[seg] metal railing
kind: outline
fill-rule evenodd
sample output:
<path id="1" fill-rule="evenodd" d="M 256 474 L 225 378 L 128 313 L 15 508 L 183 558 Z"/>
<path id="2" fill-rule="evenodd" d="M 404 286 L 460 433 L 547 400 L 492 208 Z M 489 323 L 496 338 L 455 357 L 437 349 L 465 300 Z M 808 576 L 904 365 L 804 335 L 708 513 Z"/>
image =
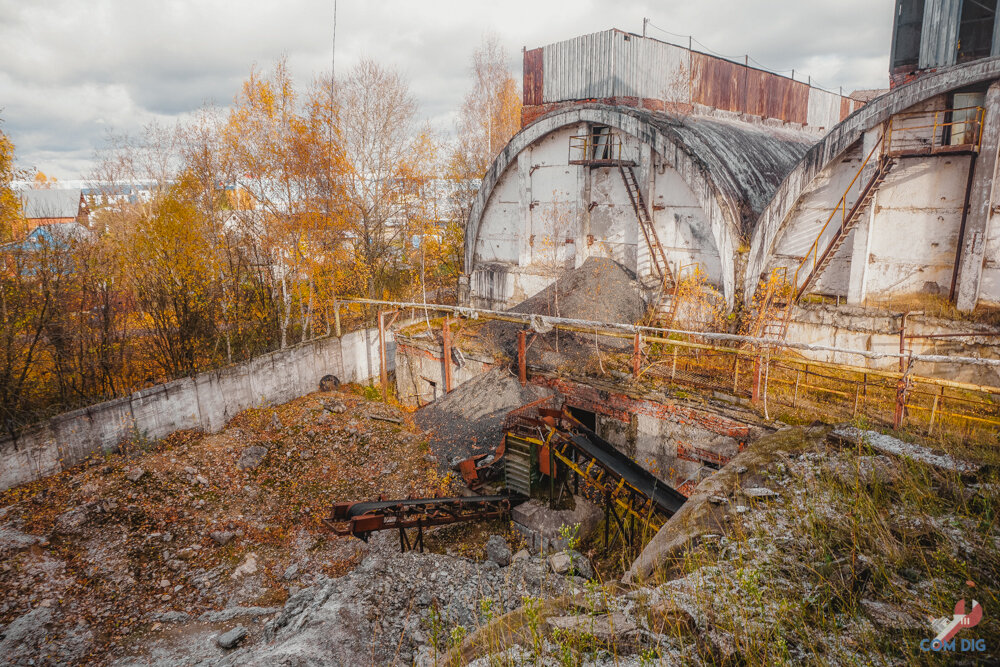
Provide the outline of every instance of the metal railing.
<path id="1" fill-rule="evenodd" d="M 893 156 L 908 155 L 934 154 L 944 152 L 978 152 L 981 146 L 985 115 L 985 108 L 978 106 L 951 109 L 909 112 L 894 115 L 888 122 L 886 133 L 888 139 L 886 143 L 886 153 Z"/>
<path id="2" fill-rule="evenodd" d="M 847 203 L 853 187 L 858 181 L 871 160 L 883 145 L 887 133 L 883 133 L 864 159 L 861 165 L 850 182 L 836 205 L 821 228 L 815 239 L 795 270 L 792 280 L 793 289 L 798 292 L 802 286 L 800 282 L 800 273 L 807 269 L 805 276 L 810 276 L 815 270 L 821 259 L 820 243 L 831 222 L 840 214 L 840 223 L 841 229 L 846 224 L 849 207 Z M 863 192 L 859 192 L 857 196 L 861 196 Z"/>
<path id="3" fill-rule="evenodd" d="M 575 135 L 570 137 L 569 152 L 569 160 L 570 164 L 597 162 L 619 162 L 622 158 L 622 147 L 623 143 L 620 136 L 614 133 Z"/>

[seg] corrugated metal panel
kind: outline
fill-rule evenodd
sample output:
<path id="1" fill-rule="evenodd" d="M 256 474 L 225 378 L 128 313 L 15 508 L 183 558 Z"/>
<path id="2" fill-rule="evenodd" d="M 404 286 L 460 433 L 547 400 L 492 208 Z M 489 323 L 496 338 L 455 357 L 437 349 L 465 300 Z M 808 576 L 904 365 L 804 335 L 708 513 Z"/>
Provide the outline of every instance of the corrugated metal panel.
<path id="1" fill-rule="evenodd" d="M 619 103 L 636 105 L 640 98 L 684 105 L 695 103 L 713 108 L 803 124 L 831 127 L 843 116 L 841 96 L 813 89 L 801 82 L 681 47 L 615 30 L 607 30 L 542 47 L 540 60 L 536 50 L 525 52 L 525 104 L 530 105 L 579 100 L 602 100 L 617 96 Z"/>
<path id="2" fill-rule="evenodd" d="M 808 106 L 808 115 L 807 122 L 809 126 L 829 129 L 840 122 L 841 116 L 842 99 L 840 95 L 812 87 L 809 91 Z"/>
<path id="3" fill-rule="evenodd" d="M 746 78 L 743 66 L 693 51 L 691 68 L 692 74 L 692 102 L 723 110 L 738 111 L 742 109 L 746 95 Z"/>
<path id="4" fill-rule="evenodd" d="M 616 64 L 620 64 L 618 80 L 621 87 L 616 94 L 658 99 L 666 102 L 690 104 L 690 57 L 688 49 L 650 39 L 632 38 L 627 41 L 622 38 L 618 40 L 619 50 L 616 56 Z"/>
<path id="5" fill-rule="evenodd" d="M 752 115 L 803 124 L 807 121 L 810 90 L 808 85 L 764 71 L 750 68 L 747 72 L 747 99 L 744 107 L 746 112 Z"/>
<path id="6" fill-rule="evenodd" d="M 544 102 L 553 102 L 566 100 L 595 99 L 613 96 L 614 62 L 614 31 L 609 30 L 575 38 L 543 47 L 543 72 L 544 76 L 543 95 Z"/>
<path id="7" fill-rule="evenodd" d="M 962 0 L 925 0 L 918 68 L 934 68 L 955 64 L 957 55 L 958 27 L 962 4 Z"/>
<path id="8" fill-rule="evenodd" d="M 852 113 L 853 107 L 853 102 L 850 98 L 842 97 L 840 101 L 840 115 L 839 119 L 842 120 Z"/>
<path id="9" fill-rule="evenodd" d="M 544 78 L 543 59 L 543 48 L 537 48 L 529 51 L 525 51 L 523 59 L 523 105 L 537 105 L 543 103 Z"/>

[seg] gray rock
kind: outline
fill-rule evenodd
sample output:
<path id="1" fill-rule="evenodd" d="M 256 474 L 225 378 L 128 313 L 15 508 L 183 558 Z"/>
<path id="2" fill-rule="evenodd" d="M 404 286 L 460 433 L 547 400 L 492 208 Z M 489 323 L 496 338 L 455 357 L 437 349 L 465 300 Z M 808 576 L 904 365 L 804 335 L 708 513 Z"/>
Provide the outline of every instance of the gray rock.
<path id="1" fill-rule="evenodd" d="M 125 474 L 126 478 L 134 483 L 136 483 L 144 476 L 146 472 L 143 468 L 137 466 L 133 466 L 126 469 Z"/>
<path id="2" fill-rule="evenodd" d="M 548 617 L 547 622 L 550 626 L 567 632 L 592 635 L 599 640 L 606 641 L 633 632 L 637 629 L 636 623 L 621 613 L 616 612 L 611 614 L 598 616 L 583 615 L 556 617 Z"/>
<path id="3" fill-rule="evenodd" d="M 343 413 L 347 411 L 347 406 L 343 402 L 337 401 L 325 401 L 324 404 L 324 408 L 328 411 L 332 413 L 337 414 Z"/>
<path id="4" fill-rule="evenodd" d="M 280 430 L 283 426 L 281 421 L 277 414 L 278 413 L 272 413 L 271 424 L 271 428 L 275 430 Z"/>
<path id="5" fill-rule="evenodd" d="M 572 565 L 572 561 L 570 555 L 565 552 L 558 552 L 548 557 L 548 563 L 551 570 L 556 574 L 563 575 L 568 573 Z"/>
<path id="6" fill-rule="evenodd" d="M 220 546 L 225 546 L 235 537 L 235 533 L 231 531 L 212 531 L 209 536 Z"/>
<path id="7" fill-rule="evenodd" d="M 515 563 L 522 560 L 526 560 L 530 558 L 530 552 L 526 549 L 521 549 L 512 556 L 511 562 Z"/>
<path id="8" fill-rule="evenodd" d="M 571 568 L 571 572 L 576 574 L 586 579 L 592 579 L 595 575 L 592 565 L 586 557 L 578 551 L 572 550 L 565 552 L 570 556 L 572 563 Z"/>
<path id="9" fill-rule="evenodd" d="M 247 629 L 244 626 L 240 625 L 216 637 L 216 644 L 221 648 L 226 649 L 230 649 L 235 647 L 239 641 L 243 639 L 248 633 Z"/>
<path id="10" fill-rule="evenodd" d="M 243 449 L 237 462 L 237 467 L 242 470 L 251 470 L 257 468 L 261 463 L 266 455 L 268 450 L 264 446 L 255 445 Z"/>
<path id="11" fill-rule="evenodd" d="M 284 572 L 283 577 L 284 581 L 290 581 L 294 579 L 298 576 L 299 570 L 299 566 L 294 563 L 289 565 Z"/>
<path id="12" fill-rule="evenodd" d="M 152 620 L 162 622 L 186 622 L 190 619 L 190 615 L 186 613 L 178 611 L 169 611 L 152 615 Z"/>
<path id="13" fill-rule="evenodd" d="M 509 565 L 512 557 L 510 549 L 505 540 L 500 535 L 492 535 L 487 542 L 485 548 L 487 559 L 502 567 Z"/>
<path id="14" fill-rule="evenodd" d="M 751 498 L 762 499 L 768 499 L 776 497 L 780 494 L 770 489 L 763 487 L 752 487 L 743 490 L 744 495 Z"/>
<path id="15" fill-rule="evenodd" d="M 80 533 L 89 519 L 94 508 L 94 503 L 86 503 L 61 514 L 56 518 L 55 525 L 55 532 L 66 535 L 72 535 Z"/>

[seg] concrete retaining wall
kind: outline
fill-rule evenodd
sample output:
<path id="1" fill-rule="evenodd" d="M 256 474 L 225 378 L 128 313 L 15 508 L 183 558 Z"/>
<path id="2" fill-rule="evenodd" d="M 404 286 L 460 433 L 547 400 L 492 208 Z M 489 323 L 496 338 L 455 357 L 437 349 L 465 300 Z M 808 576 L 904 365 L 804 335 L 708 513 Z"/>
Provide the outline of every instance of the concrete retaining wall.
<path id="1" fill-rule="evenodd" d="M 32 481 L 74 465 L 94 453 L 113 450 L 126 438 L 137 436 L 156 440 L 181 429 L 199 429 L 209 432 L 220 431 L 231 417 L 250 407 L 282 403 L 317 390 L 320 379 L 327 374 L 335 375 L 343 382 L 363 382 L 380 374 L 377 328 L 348 333 L 341 338 L 325 338 L 267 354 L 244 363 L 155 386 L 129 395 L 56 416 L 21 433 L 16 440 L 8 438 L 0 440 L 0 491 Z M 395 343 L 390 332 L 387 344 L 387 368 L 394 369 Z"/>

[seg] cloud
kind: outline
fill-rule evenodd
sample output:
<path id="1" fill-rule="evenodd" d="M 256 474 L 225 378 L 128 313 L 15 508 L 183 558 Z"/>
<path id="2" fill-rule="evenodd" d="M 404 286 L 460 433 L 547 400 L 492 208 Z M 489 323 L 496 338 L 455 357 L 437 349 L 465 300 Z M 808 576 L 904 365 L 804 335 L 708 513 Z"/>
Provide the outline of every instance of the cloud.
<path id="1" fill-rule="evenodd" d="M 287 0 L 283 2 L 215 0 L 47 1 L 0 0 L 0 117 L 15 142 L 20 163 L 66 179 L 87 175 L 109 128 L 130 132 L 153 120 L 172 123 L 209 101 L 228 106 L 253 65 L 266 68 L 284 54 L 295 79 L 303 87 L 330 70 L 333 0 Z M 648 35 L 683 44 L 690 33 L 709 49 L 738 57 L 748 52 L 754 60 L 778 70 L 796 69 L 796 79 L 810 75 L 825 87 L 851 89 L 885 86 L 893 3 L 871 4 L 862 0 L 845 0 L 835 5 L 784 0 L 623 1 L 583 0 L 573 3 L 515 0 L 487 3 L 461 1 L 341 0 L 338 5 L 336 67 L 341 74 L 365 55 L 403 71 L 421 105 L 421 115 L 443 134 L 451 130 L 455 113 L 469 85 L 469 57 L 486 31 L 496 32 L 508 49 L 512 68 L 520 77 L 520 50 L 612 27 L 641 32 L 643 16 L 652 18 Z"/>

